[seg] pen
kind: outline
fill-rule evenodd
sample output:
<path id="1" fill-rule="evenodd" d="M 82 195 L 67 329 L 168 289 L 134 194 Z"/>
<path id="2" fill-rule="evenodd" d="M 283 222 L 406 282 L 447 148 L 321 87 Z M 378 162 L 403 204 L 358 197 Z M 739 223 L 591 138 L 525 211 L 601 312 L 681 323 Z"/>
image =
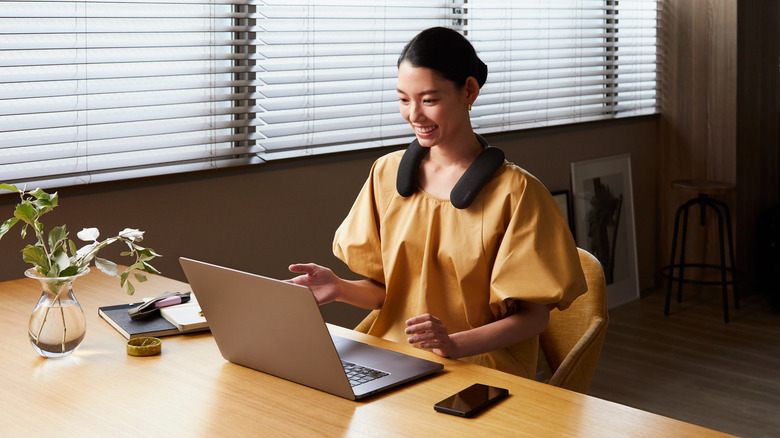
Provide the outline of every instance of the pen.
<path id="1" fill-rule="evenodd" d="M 181 296 L 172 296 L 155 302 L 154 307 L 157 308 L 161 308 L 188 302 L 190 299 L 190 295 L 183 295 Z"/>

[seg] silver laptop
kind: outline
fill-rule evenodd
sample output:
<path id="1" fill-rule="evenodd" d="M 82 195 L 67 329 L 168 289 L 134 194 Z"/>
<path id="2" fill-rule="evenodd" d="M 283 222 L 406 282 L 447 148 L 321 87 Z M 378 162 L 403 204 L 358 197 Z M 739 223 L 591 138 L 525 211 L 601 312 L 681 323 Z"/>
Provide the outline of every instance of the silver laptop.
<path id="1" fill-rule="evenodd" d="M 222 356 L 228 361 L 349 399 L 355 400 L 441 370 L 442 364 L 375 347 L 360 342 L 330 335 L 311 290 L 303 286 L 185 258 L 179 259 L 194 294 L 205 316 Z"/>

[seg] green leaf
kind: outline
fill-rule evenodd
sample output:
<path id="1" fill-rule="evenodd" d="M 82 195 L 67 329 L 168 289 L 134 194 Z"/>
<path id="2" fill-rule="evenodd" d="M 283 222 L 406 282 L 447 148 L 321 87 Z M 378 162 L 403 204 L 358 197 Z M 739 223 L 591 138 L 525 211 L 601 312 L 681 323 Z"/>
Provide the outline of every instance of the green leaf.
<path id="1" fill-rule="evenodd" d="M 135 291 L 135 289 L 133 285 L 128 281 L 124 283 L 124 287 L 125 291 L 128 295 L 133 295 Z"/>
<path id="2" fill-rule="evenodd" d="M 44 269 L 47 274 L 51 269 L 50 263 L 44 251 L 39 246 L 28 245 L 22 250 L 24 262 L 30 263 L 36 266 Z"/>
<path id="3" fill-rule="evenodd" d="M 160 270 L 159 272 L 157 269 L 145 262 L 141 262 L 143 263 L 143 270 L 150 273 L 156 274 L 160 274 Z"/>
<path id="4" fill-rule="evenodd" d="M 96 256 L 95 261 L 95 265 L 99 270 L 108 275 L 115 276 L 119 276 L 117 264 L 113 262 Z"/>
<path id="5" fill-rule="evenodd" d="M 18 193 L 20 192 L 18 188 L 14 185 L 6 184 L 7 183 L 3 183 L 1 184 L 0 185 L 0 190 L 8 190 L 13 191 Z"/>
<path id="6" fill-rule="evenodd" d="M 144 249 L 138 251 L 139 257 L 141 261 L 146 261 L 151 260 L 157 257 L 159 257 L 160 256 L 153 251 L 153 250 L 148 248 L 144 248 Z"/>
<path id="7" fill-rule="evenodd" d="M 37 199 L 44 200 L 50 200 L 52 196 L 40 188 L 36 188 L 35 190 L 29 192 L 29 194 L 33 196 Z"/>
<path id="8" fill-rule="evenodd" d="M 40 216 L 51 211 L 55 207 L 50 200 L 46 199 L 38 199 L 31 202 L 38 210 L 38 215 Z"/>
<path id="9" fill-rule="evenodd" d="M 15 211 L 14 216 L 28 224 L 33 225 L 36 219 L 36 213 L 35 209 L 31 203 L 27 202 L 23 202 L 18 204 Z"/>
<path id="10" fill-rule="evenodd" d="M 55 270 L 60 271 L 64 270 L 70 266 L 70 259 L 60 246 L 52 255 L 52 259 L 53 263 L 52 268 L 58 268 Z"/>
<path id="11" fill-rule="evenodd" d="M 120 285 L 124 287 L 124 286 L 127 281 L 130 272 L 129 270 L 125 270 L 120 276 Z"/>
<path id="12" fill-rule="evenodd" d="M 42 214 L 52 210 L 52 209 L 58 205 L 58 196 L 57 192 L 50 194 L 46 192 L 39 188 L 38 188 L 28 193 L 37 199 L 31 202 L 40 209 Z"/>
<path id="13" fill-rule="evenodd" d="M 79 272 L 79 267 L 77 266 L 70 266 L 65 269 L 61 270 L 59 275 L 63 277 L 67 277 L 75 275 Z"/>
<path id="14" fill-rule="evenodd" d="M 48 235 L 48 242 L 50 250 L 55 251 L 63 242 L 67 237 L 67 233 L 65 225 L 64 225 L 53 228 Z"/>
<path id="15" fill-rule="evenodd" d="M 147 280 L 147 276 L 141 273 L 134 273 L 134 277 L 140 282 L 146 282 Z"/>
<path id="16" fill-rule="evenodd" d="M 128 270 L 122 273 L 120 277 L 120 284 L 128 295 L 133 295 L 135 291 L 135 289 L 131 283 L 128 279 L 129 273 L 130 275 L 130 271 L 128 268 Z"/>
<path id="17" fill-rule="evenodd" d="M 0 226 L 0 239 L 17 223 L 19 219 L 15 217 L 7 220 L 1 225 Z"/>
<path id="18" fill-rule="evenodd" d="M 72 256 L 75 258 L 77 254 L 77 248 L 74 242 L 70 239 L 68 239 L 68 244 L 71 256 Z"/>

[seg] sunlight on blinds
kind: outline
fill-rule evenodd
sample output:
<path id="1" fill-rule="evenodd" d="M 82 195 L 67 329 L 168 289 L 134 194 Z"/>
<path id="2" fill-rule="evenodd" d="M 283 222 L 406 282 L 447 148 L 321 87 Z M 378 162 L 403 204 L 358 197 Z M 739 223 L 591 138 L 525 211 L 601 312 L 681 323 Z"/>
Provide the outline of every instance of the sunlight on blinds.
<path id="1" fill-rule="evenodd" d="M 654 113 L 656 109 L 656 21 L 658 2 L 654 0 L 613 1 L 597 0 L 559 0 L 554 2 L 535 0 L 406 1 L 257 1 L 256 27 L 257 99 L 257 142 L 265 150 L 258 155 L 265 160 L 389 145 L 403 145 L 412 139 L 412 132 L 399 114 L 396 91 L 397 58 L 405 43 L 425 27 L 446 26 L 461 31 L 470 40 L 489 69 L 488 80 L 474 106 L 471 123 L 479 134 Z"/>
<path id="2" fill-rule="evenodd" d="M 397 58 L 404 45 L 422 29 L 443 25 L 463 32 L 490 69 L 487 81 L 472 110 L 472 122 L 477 133 L 488 133 L 655 113 L 658 107 L 656 37 L 659 0 L 375 0 L 58 0 L 2 1 L 0 13 L 0 178 L 5 182 L 50 187 L 261 163 L 271 160 L 409 143 L 414 135 L 400 115 L 396 94 Z"/>
<path id="3" fill-rule="evenodd" d="M 3 42 L 0 60 L 0 174 L 5 182 L 36 181 L 38 186 L 61 186 L 229 165 L 231 161 L 250 162 L 259 160 L 249 155 L 255 147 L 234 148 L 234 143 L 243 139 L 234 132 L 237 124 L 234 114 L 249 110 L 235 105 L 236 68 L 233 51 L 235 31 L 233 5 L 207 0 L 176 0 L 132 2 L 114 1 L 5 1 L 0 8 L 0 37 Z"/>

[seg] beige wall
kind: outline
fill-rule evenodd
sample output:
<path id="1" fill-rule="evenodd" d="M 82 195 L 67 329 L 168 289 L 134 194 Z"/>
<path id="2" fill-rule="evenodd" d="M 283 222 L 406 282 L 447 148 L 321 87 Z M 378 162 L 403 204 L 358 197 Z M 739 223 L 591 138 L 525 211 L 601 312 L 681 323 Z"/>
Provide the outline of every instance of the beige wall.
<path id="1" fill-rule="evenodd" d="M 145 243 L 165 256 L 153 264 L 167 276 L 185 280 L 176 258 L 186 256 L 270 276 L 287 277 L 287 265 L 294 262 L 314 262 L 330 266 L 339 274 L 349 276 L 349 272 L 331 253 L 332 234 L 349 209 L 375 158 L 388 150 L 362 152 L 268 164 L 261 166 L 60 189 L 61 205 L 43 221 L 48 228 L 65 223 L 73 234 L 84 227 L 97 226 L 106 237 L 128 226 L 147 231 Z M 655 273 L 656 209 L 656 117 L 644 117 L 524 131 L 512 134 L 488 136 L 488 140 L 505 151 L 507 158 L 533 173 L 552 191 L 570 188 L 570 162 L 628 152 L 632 154 L 640 285 L 642 289 L 653 287 Z M 16 229 L 0 241 L 0 280 L 19 278 L 26 267 L 19 252 L 23 245 Z M 327 321 L 353 326 L 365 313 L 340 305 L 328 305 L 324 310 Z M 0 199 L 0 218 L 10 217 L 17 198 L 3 195 Z M 106 304 L 114 302 L 107 293 Z M 142 284 L 137 294 L 144 297 Z M 30 297 L 32 310 L 36 297 Z"/>

